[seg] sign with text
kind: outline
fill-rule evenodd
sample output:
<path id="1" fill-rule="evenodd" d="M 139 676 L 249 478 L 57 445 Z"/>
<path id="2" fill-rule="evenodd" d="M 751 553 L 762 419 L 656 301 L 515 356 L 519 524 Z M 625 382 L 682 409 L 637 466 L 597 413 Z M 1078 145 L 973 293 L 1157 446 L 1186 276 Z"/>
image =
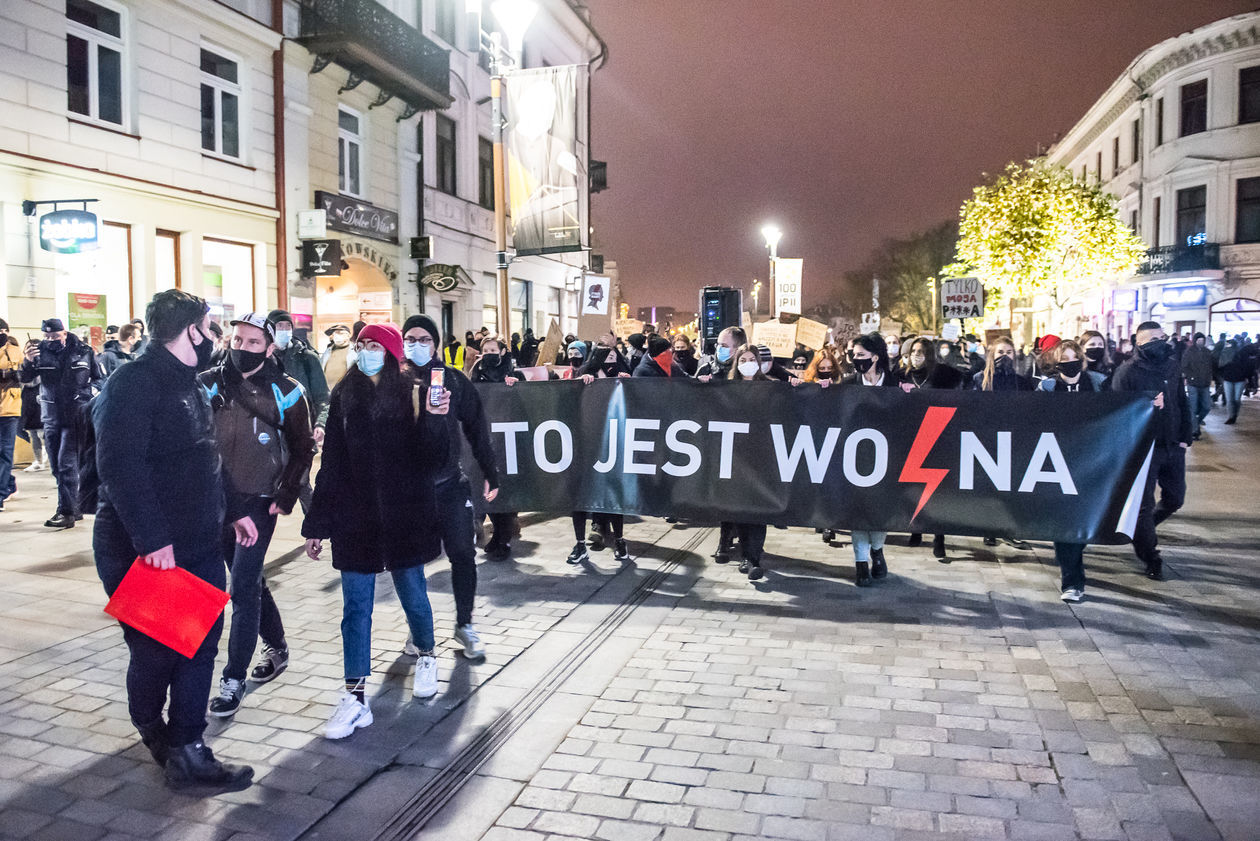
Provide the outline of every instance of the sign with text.
<path id="1" fill-rule="evenodd" d="M 397 244 L 399 225 L 397 212 L 377 207 L 367 202 L 323 191 L 315 191 L 315 207 L 326 211 L 327 227 L 336 230 L 356 234 L 365 237 Z"/>
<path id="2" fill-rule="evenodd" d="M 829 330 L 828 325 L 806 318 L 800 318 L 796 323 L 796 341 L 809 349 L 818 350 L 825 346 Z"/>
<path id="3" fill-rule="evenodd" d="M 99 225 L 97 216 L 91 212 L 76 210 L 59 210 L 41 216 L 39 220 L 40 245 L 43 250 L 55 253 L 78 253 L 97 249 L 99 245 L 98 236 Z"/>
<path id="4" fill-rule="evenodd" d="M 89 342 L 97 353 L 102 350 L 104 335 L 107 327 L 106 294 L 68 293 L 67 327 L 72 331 L 85 326 L 88 330 Z"/>
<path id="5" fill-rule="evenodd" d="M 619 338 L 624 339 L 633 334 L 643 332 L 644 323 L 640 320 L 632 318 L 619 318 L 614 321 L 613 329 L 614 335 Z"/>
<path id="6" fill-rule="evenodd" d="M 302 265 L 301 270 L 303 276 L 310 277 L 339 276 L 341 272 L 342 255 L 341 250 L 341 244 L 339 240 L 304 240 L 301 246 Z"/>
<path id="7" fill-rule="evenodd" d="M 803 258 L 774 258 L 774 302 L 771 308 L 771 313 L 789 313 L 800 314 L 802 310 L 802 288 Z"/>
<path id="8" fill-rule="evenodd" d="M 982 317 L 984 312 L 984 292 L 980 279 L 973 277 L 947 279 L 941 282 L 941 296 L 942 316 L 944 320 Z"/>
<path id="9" fill-rule="evenodd" d="M 784 324 L 775 319 L 755 324 L 753 328 L 753 343 L 763 345 L 770 349 L 774 357 L 791 359 L 795 351 L 797 324 Z"/>

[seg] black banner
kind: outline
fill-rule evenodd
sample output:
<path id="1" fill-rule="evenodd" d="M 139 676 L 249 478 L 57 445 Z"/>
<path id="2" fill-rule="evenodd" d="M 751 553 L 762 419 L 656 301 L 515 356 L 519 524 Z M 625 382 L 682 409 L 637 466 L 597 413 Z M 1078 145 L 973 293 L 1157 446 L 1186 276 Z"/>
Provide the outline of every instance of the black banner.
<path id="1" fill-rule="evenodd" d="M 853 529 L 996 536 L 1084 543 L 1124 543 L 1133 532 L 1153 439 L 1151 399 L 1138 394 L 989 393 L 853 387 L 823 388 L 764 382 L 705 384 L 693 380 L 621 379 L 594 382 L 545 382 L 479 386 L 499 462 L 501 493 L 489 511 L 592 511 L 675 517 L 702 522 L 725 521 Z"/>

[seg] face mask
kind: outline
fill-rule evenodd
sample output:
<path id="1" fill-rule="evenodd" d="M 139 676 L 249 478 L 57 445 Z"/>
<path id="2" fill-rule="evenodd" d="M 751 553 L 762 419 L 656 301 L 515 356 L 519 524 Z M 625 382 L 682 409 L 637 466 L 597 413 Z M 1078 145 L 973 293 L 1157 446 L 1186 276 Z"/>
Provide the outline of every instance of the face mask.
<path id="1" fill-rule="evenodd" d="M 338 348 L 345 347 L 349 342 L 349 334 L 339 332 L 333 334 L 332 339 L 333 346 Z"/>
<path id="2" fill-rule="evenodd" d="M 769 373 L 772 367 L 773 362 L 765 362 L 760 364 L 760 370 L 764 373 Z"/>
<path id="3" fill-rule="evenodd" d="M 1100 347 L 1093 347 L 1085 350 L 1084 353 L 1085 357 L 1091 362 L 1098 362 L 1103 360 L 1105 353 L 1105 349 Z"/>
<path id="4" fill-rule="evenodd" d="M 579 368 L 583 365 L 584 361 L 581 357 L 570 357 L 569 362 L 572 368 Z"/>
<path id="5" fill-rule="evenodd" d="M 995 359 L 995 366 L 999 371 L 1008 372 L 1013 369 L 1013 359 L 1009 356 L 1000 356 Z"/>
<path id="6" fill-rule="evenodd" d="M 1074 360 L 1070 361 L 1061 361 L 1056 366 L 1059 373 L 1066 377 L 1074 377 L 1080 374 L 1082 370 L 1083 364 L 1081 360 Z"/>
<path id="7" fill-rule="evenodd" d="M 921 353 L 913 353 L 909 358 L 912 367 L 916 369 L 920 369 L 924 367 L 926 363 L 926 357 Z"/>
<path id="8" fill-rule="evenodd" d="M 484 366 L 493 368 L 498 366 L 500 363 L 502 358 L 500 354 L 496 353 L 487 353 L 482 355 L 482 361 Z"/>
<path id="9" fill-rule="evenodd" d="M 384 368 L 385 354 L 385 350 L 374 350 L 365 349 L 358 351 L 356 363 L 360 370 L 366 375 L 371 376 L 378 374 Z"/>
<path id="10" fill-rule="evenodd" d="M 868 372 L 872 367 L 875 361 L 873 358 L 867 357 L 869 358 L 853 359 L 853 368 L 859 373 L 864 374 Z"/>
<path id="11" fill-rule="evenodd" d="M 1166 341 L 1160 340 L 1154 340 L 1138 346 L 1137 351 L 1138 355 L 1144 360 L 1159 363 L 1167 360 L 1172 350 L 1171 346 Z"/>
<path id="12" fill-rule="evenodd" d="M 405 357 L 419 367 L 423 367 L 429 364 L 432 359 L 433 346 L 430 344 L 422 344 L 418 342 L 404 343 Z"/>
<path id="13" fill-rule="evenodd" d="M 949 347 L 941 347 L 938 351 L 939 358 L 943 360 L 948 358 L 950 351 Z"/>
<path id="14" fill-rule="evenodd" d="M 241 349 L 230 349 L 229 354 L 230 358 L 236 369 L 242 373 L 252 372 L 264 363 L 266 356 L 265 352 L 248 351 Z"/>
<path id="15" fill-rule="evenodd" d="M 900 345 L 895 343 L 888 346 L 888 352 L 889 356 L 897 356 L 899 353 Z"/>
<path id="16" fill-rule="evenodd" d="M 830 379 L 833 374 L 833 370 L 829 369 L 824 370 L 819 368 L 817 371 L 818 376 L 823 378 Z"/>
<path id="17" fill-rule="evenodd" d="M 968 344 L 968 353 L 977 353 L 980 351 L 980 347 L 979 343 L 972 343 Z"/>
<path id="18" fill-rule="evenodd" d="M 673 351 L 675 357 L 688 357 L 692 355 L 692 351 L 688 350 L 684 348 L 678 348 Z"/>
<path id="19" fill-rule="evenodd" d="M 213 351 L 213 340 L 198 329 L 196 332 L 201 336 L 201 343 L 194 345 L 194 351 L 196 355 L 196 361 L 195 366 L 198 371 L 205 370 L 209 365 Z"/>
<path id="20" fill-rule="evenodd" d="M 731 350 L 727 346 L 719 345 L 716 350 L 716 358 L 718 362 L 724 364 L 730 361 L 731 357 Z"/>
<path id="21" fill-rule="evenodd" d="M 275 336 L 275 344 L 280 349 L 286 349 L 289 345 L 292 339 L 292 330 L 277 330 Z"/>
<path id="22" fill-rule="evenodd" d="M 759 366 L 757 362 L 748 361 L 740 363 L 737 367 L 738 370 L 741 375 L 746 378 L 751 378 L 755 376 L 759 370 Z"/>

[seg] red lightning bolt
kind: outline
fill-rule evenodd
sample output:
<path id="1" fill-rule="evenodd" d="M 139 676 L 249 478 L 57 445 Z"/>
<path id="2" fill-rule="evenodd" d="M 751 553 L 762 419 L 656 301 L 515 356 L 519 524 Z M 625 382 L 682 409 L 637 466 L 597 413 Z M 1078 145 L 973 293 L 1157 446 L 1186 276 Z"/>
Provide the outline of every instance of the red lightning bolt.
<path id="1" fill-rule="evenodd" d="M 928 407 L 899 477 L 898 481 L 912 483 L 923 482 L 925 487 L 912 517 L 912 523 L 950 471 L 944 468 L 924 468 L 923 462 L 956 412 L 955 407 Z"/>

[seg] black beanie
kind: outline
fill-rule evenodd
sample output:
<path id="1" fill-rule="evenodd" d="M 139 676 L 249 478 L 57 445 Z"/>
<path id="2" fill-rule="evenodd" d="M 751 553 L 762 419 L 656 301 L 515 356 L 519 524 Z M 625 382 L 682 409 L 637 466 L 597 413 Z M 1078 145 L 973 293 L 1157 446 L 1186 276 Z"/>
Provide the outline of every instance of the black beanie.
<path id="1" fill-rule="evenodd" d="M 641 333 L 635 333 L 629 335 L 627 338 L 628 343 L 637 350 L 643 350 L 645 345 L 646 339 L 645 335 Z"/>
<path id="2" fill-rule="evenodd" d="M 647 345 L 648 353 L 652 358 L 672 349 L 672 343 L 664 337 L 654 335 L 648 340 Z"/>
<path id="3" fill-rule="evenodd" d="M 288 311 L 281 309 L 274 309 L 268 313 L 267 320 L 274 325 L 280 321 L 287 321 L 293 324 L 293 319 L 291 315 Z"/>
<path id="4" fill-rule="evenodd" d="M 414 314 L 406 319 L 403 325 L 402 332 L 405 335 L 410 330 L 418 327 L 429 333 L 435 346 L 439 346 L 441 342 L 440 332 L 435 321 L 426 315 L 422 314 Z"/>

